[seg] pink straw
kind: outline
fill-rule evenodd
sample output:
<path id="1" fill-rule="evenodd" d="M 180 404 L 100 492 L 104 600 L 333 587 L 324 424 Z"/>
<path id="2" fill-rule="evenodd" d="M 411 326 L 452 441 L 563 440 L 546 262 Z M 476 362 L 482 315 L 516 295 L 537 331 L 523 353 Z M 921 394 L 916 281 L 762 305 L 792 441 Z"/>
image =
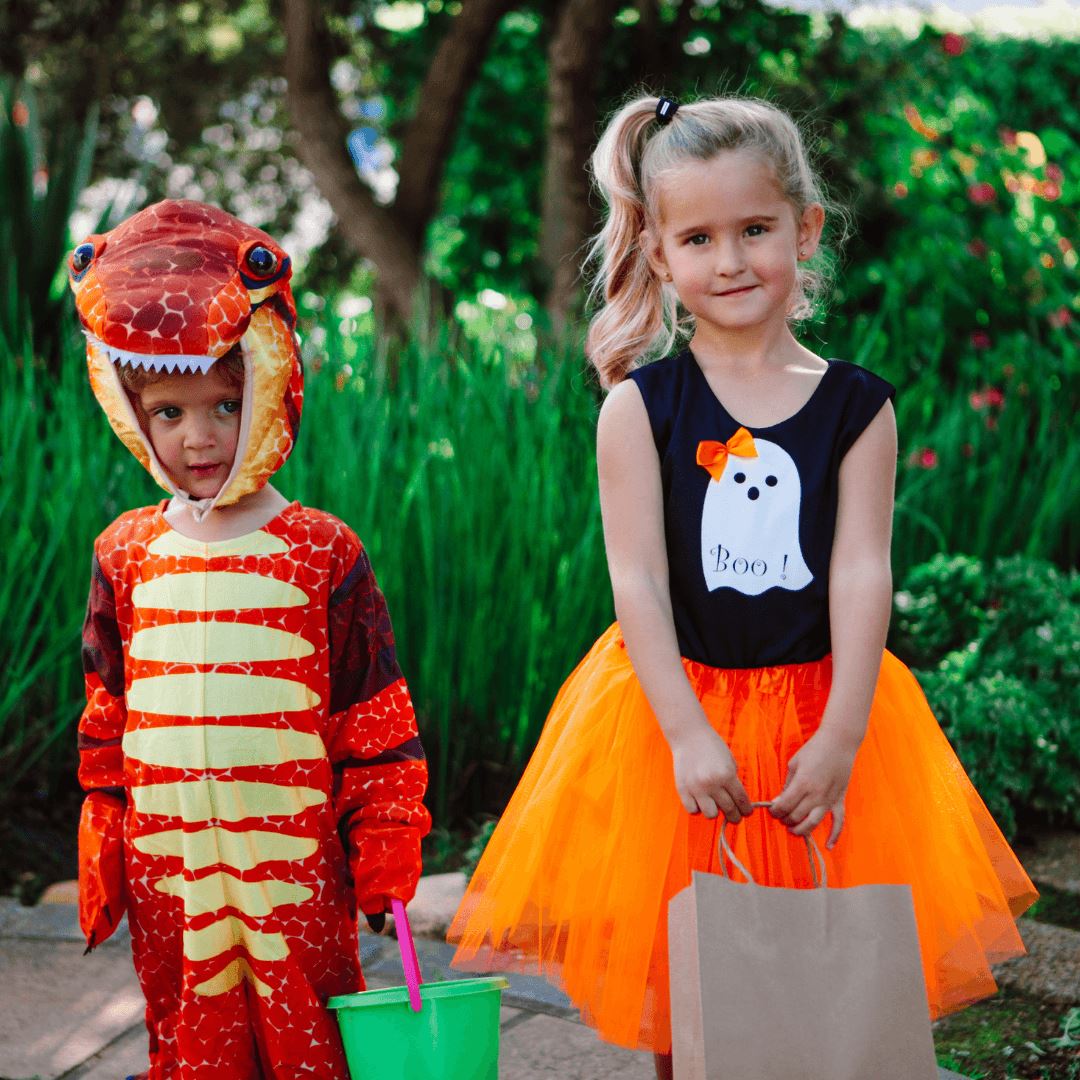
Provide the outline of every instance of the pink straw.
<path id="1" fill-rule="evenodd" d="M 414 943 L 404 904 L 400 900 L 392 899 L 391 901 L 400 953 L 406 981 L 411 1009 L 415 1012 L 421 1011 L 421 1002 L 420 987 L 422 979 Z"/>

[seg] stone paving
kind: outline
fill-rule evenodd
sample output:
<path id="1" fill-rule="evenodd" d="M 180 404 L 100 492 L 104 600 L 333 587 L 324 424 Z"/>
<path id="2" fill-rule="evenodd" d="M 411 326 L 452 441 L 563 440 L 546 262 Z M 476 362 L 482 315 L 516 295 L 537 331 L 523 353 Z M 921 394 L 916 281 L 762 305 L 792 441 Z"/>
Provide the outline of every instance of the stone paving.
<path id="1" fill-rule="evenodd" d="M 126 924 L 91 956 L 84 957 L 75 904 L 69 903 L 70 886 L 53 889 L 48 902 L 26 909 L 12 900 L 0 900 L 0 1080 L 120 1080 L 147 1067 L 146 1036 L 142 1021 L 142 1000 L 132 967 Z M 653 1080 L 651 1057 L 603 1044 L 579 1021 L 568 999 L 540 979 L 513 975 L 503 1000 L 499 1080 L 532 1080 L 555 1077 L 571 1080 Z M 412 921 L 434 935 L 441 934 L 462 884 L 455 874 L 426 879 Z M 360 957 L 371 988 L 402 983 L 397 943 L 389 937 L 364 937 Z M 416 939 L 425 980 L 464 977 L 448 968 L 452 949 L 436 936 Z M 940 1070 L 942 1080 L 956 1075 Z"/>

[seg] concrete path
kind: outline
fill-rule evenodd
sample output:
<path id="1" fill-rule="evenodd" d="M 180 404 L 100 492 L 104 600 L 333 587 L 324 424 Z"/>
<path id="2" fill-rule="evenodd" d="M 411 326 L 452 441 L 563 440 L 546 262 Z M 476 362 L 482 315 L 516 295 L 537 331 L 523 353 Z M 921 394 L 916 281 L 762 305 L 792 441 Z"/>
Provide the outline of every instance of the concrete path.
<path id="1" fill-rule="evenodd" d="M 91 955 L 84 957 L 75 904 L 60 902 L 25 909 L 12 900 L 0 900 L 0 1080 L 120 1080 L 147 1067 L 146 1036 L 142 1021 L 142 1001 L 131 962 L 126 926 Z M 567 999 L 541 980 L 512 976 L 503 1000 L 499 1080 L 534 1080 L 554 1077 L 569 1080 L 653 1080 L 651 1057 L 606 1045 L 580 1022 Z M 371 988 L 402 983 L 396 942 L 387 937 L 366 937 L 362 946 L 361 959 Z M 438 939 L 417 939 L 418 953 L 426 980 L 462 977 L 448 968 L 452 949 Z M 441 921 L 417 910 L 417 922 L 433 928 Z M 448 882 L 436 883 L 445 893 Z M 941 1078 L 956 1076 L 941 1070 Z"/>

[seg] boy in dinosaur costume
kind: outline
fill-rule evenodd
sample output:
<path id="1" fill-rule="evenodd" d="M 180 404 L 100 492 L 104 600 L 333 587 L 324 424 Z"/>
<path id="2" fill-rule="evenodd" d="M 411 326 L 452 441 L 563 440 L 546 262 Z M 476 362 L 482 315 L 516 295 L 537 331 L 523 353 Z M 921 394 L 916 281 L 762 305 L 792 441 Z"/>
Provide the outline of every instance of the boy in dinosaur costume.
<path id="1" fill-rule="evenodd" d="M 411 900 L 420 872 L 420 842 L 431 822 L 422 802 L 428 776 L 408 690 L 398 666 L 389 616 L 364 549 L 351 529 L 329 514 L 288 502 L 267 483 L 292 450 L 304 393 L 288 258 L 269 236 L 217 209 L 189 201 L 167 201 L 140 212 L 106 235 L 88 237 L 70 256 L 70 280 L 86 339 L 91 386 L 115 431 L 172 498 L 122 515 L 96 539 L 83 649 L 88 703 L 79 724 L 80 780 L 87 792 L 80 825 L 80 918 L 90 949 L 110 935 L 126 908 L 150 1037 L 150 1079 L 251 1080 L 258 1078 L 345 1080 L 347 1071 L 335 1024 L 323 1006 L 328 996 L 363 989 L 357 949 L 357 907 L 377 929 L 391 899 Z"/>

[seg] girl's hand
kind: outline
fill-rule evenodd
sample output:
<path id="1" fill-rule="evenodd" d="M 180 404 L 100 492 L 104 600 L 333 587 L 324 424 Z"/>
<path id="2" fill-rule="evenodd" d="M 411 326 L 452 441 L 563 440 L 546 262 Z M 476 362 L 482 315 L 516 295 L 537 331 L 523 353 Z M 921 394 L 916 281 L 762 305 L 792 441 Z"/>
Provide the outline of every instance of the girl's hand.
<path id="1" fill-rule="evenodd" d="M 784 790 L 770 805 L 770 812 L 797 836 L 805 836 L 818 826 L 827 814 L 832 813 L 832 828 L 826 847 L 831 850 L 838 840 L 844 825 L 844 800 L 857 748 L 848 740 L 819 729 L 790 760 Z"/>
<path id="2" fill-rule="evenodd" d="M 726 743 L 705 721 L 691 731 L 683 734 L 672 745 L 675 781 L 680 800 L 690 814 L 701 812 L 706 818 L 717 818 L 721 813 L 734 825 L 753 812 L 751 801 L 738 777 L 736 763 Z"/>

